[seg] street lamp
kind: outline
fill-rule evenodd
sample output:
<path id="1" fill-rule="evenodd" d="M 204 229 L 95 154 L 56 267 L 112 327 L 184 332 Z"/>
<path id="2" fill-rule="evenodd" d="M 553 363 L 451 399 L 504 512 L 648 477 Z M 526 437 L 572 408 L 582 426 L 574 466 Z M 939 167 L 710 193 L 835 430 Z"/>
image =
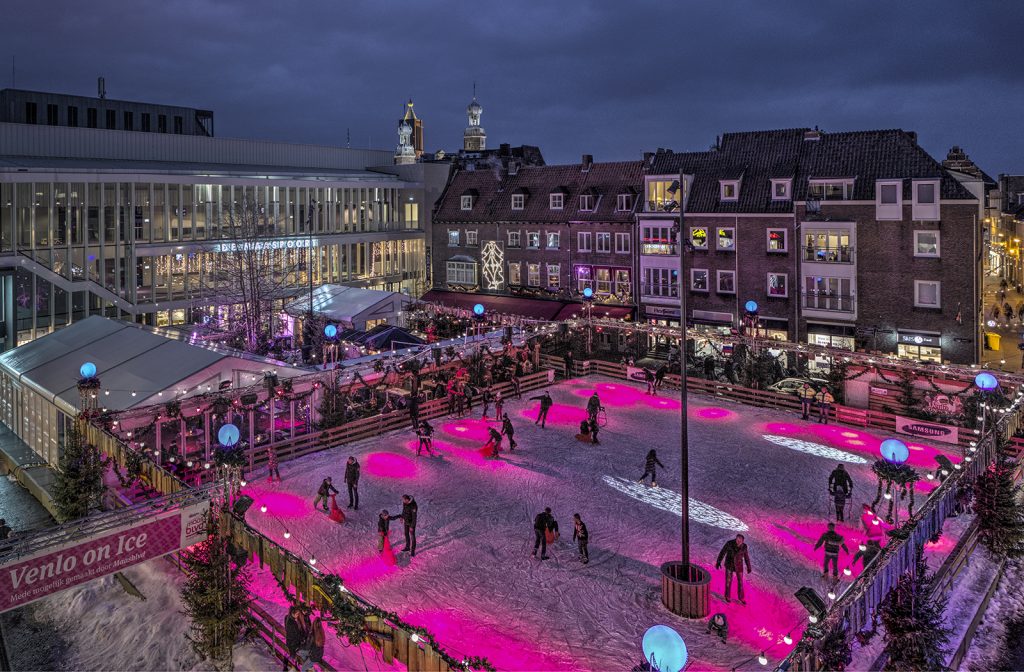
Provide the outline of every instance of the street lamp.
<path id="1" fill-rule="evenodd" d="M 590 355 L 592 351 L 592 338 L 593 334 L 592 315 L 594 295 L 593 289 L 590 287 L 585 287 L 583 291 L 583 298 L 587 311 L 587 354 Z"/>
<path id="2" fill-rule="evenodd" d="M 880 447 L 880 452 L 884 460 L 889 463 L 895 465 L 903 465 L 909 457 L 909 450 L 907 446 L 902 440 L 891 438 L 881 442 Z M 895 521 L 898 526 L 899 495 L 895 492 L 891 493 L 895 511 Z M 890 498 L 890 493 L 886 492 L 886 498 Z"/>
<path id="3" fill-rule="evenodd" d="M 981 404 L 982 418 L 981 435 L 984 436 L 987 418 L 987 403 L 989 394 L 995 390 L 998 386 L 998 380 L 991 373 L 981 372 L 975 378 L 975 384 L 981 394 L 982 400 Z"/>

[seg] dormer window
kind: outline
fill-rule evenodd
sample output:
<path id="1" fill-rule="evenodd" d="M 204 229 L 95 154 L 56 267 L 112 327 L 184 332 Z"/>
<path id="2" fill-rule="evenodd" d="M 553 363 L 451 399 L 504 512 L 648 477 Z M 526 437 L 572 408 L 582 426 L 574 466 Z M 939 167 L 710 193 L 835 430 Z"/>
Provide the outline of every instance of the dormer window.
<path id="1" fill-rule="evenodd" d="M 940 181 L 936 180 L 914 180 L 912 192 L 913 196 L 912 219 L 918 221 L 936 221 L 940 220 L 939 197 Z"/>
<path id="2" fill-rule="evenodd" d="M 815 179 L 809 181 L 807 198 L 810 200 L 824 200 L 828 201 L 835 200 L 851 200 L 853 196 L 854 179 Z"/>
<path id="3" fill-rule="evenodd" d="M 511 206 L 512 210 L 523 210 L 525 203 L 525 194 L 520 193 L 518 194 L 512 194 L 511 199 Z"/>
<path id="4" fill-rule="evenodd" d="M 625 194 L 618 194 L 617 199 L 617 205 L 616 210 L 620 212 L 627 212 L 633 209 L 633 194 L 623 193 Z"/>
<path id="5" fill-rule="evenodd" d="M 473 195 L 463 195 L 461 198 L 461 210 L 466 211 L 472 210 L 473 206 Z"/>
<path id="6" fill-rule="evenodd" d="M 591 194 L 582 194 L 579 198 L 579 211 L 594 211 L 594 196 Z"/>
<path id="7" fill-rule="evenodd" d="M 724 202 L 733 202 L 738 201 L 739 187 L 739 180 L 720 180 L 720 200 Z"/>
<path id="8" fill-rule="evenodd" d="M 553 210 L 559 210 L 563 209 L 564 205 L 564 201 L 565 195 L 560 192 L 554 192 L 549 195 L 549 208 Z"/>
<path id="9" fill-rule="evenodd" d="M 792 179 L 771 179 L 772 201 L 786 201 L 791 200 L 791 193 Z"/>
<path id="10" fill-rule="evenodd" d="M 883 221 L 897 221 L 903 219 L 902 198 L 902 180 L 897 179 L 893 180 L 876 180 L 876 220 Z"/>

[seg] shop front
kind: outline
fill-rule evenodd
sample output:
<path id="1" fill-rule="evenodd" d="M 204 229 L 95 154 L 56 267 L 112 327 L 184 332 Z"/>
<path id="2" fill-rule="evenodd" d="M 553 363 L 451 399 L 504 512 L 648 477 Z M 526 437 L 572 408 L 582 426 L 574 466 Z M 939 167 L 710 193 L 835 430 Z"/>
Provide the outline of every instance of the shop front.
<path id="1" fill-rule="evenodd" d="M 850 351 L 855 350 L 855 326 L 849 325 L 807 322 L 807 344 L 814 346 L 818 346 Z M 822 355 L 816 355 L 808 360 L 808 367 L 811 372 L 828 371 L 830 367 L 830 357 Z"/>
<path id="2" fill-rule="evenodd" d="M 898 338 L 898 347 L 897 354 L 901 357 L 905 357 L 917 360 L 938 363 L 942 363 L 941 336 L 938 332 L 928 332 L 901 330 L 897 330 Z"/>

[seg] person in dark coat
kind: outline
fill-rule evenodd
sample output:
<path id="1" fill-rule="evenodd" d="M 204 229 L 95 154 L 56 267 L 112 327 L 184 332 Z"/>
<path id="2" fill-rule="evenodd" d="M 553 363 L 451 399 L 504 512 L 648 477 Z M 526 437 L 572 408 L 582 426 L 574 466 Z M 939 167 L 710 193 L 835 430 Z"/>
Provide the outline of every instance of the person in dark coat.
<path id="1" fill-rule="evenodd" d="M 482 403 L 483 407 L 481 419 L 486 419 L 492 402 L 493 397 L 490 387 L 485 387 L 482 393 Z"/>
<path id="2" fill-rule="evenodd" d="M 725 601 L 729 603 L 730 599 L 732 578 L 734 574 L 737 582 L 737 596 L 740 603 L 745 605 L 743 585 L 743 569 L 745 564 L 747 573 L 752 572 L 748 549 L 745 543 L 745 539 L 742 534 L 738 534 L 735 539 L 725 543 L 719 553 L 715 565 L 716 570 L 722 567 L 723 559 L 725 564 Z"/>
<path id="3" fill-rule="evenodd" d="M 555 524 L 550 507 L 546 507 L 543 512 L 539 513 L 535 518 L 534 522 L 535 542 L 531 557 L 536 557 L 538 547 L 541 547 L 541 559 L 548 559 L 546 550 L 547 546 L 545 531 L 553 530 Z"/>
<path id="4" fill-rule="evenodd" d="M 655 376 L 653 372 L 649 369 L 645 367 L 643 370 L 644 380 L 647 388 L 645 394 L 655 395 L 654 384 L 655 386 Z"/>
<path id="5" fill-rule="evenodd" d="M 536 400 L 540 401 L 540 405 L 537 419 L 534 425 L 539 424 L 543 429 L 545 426 L 546 420 L 549 410 L 554 404 L 549 392 L 545 391 L 543 395 L 531 398 L 530 400 Z"/>
<path id="6" fill-rule="evenodd" d="M 358 483 L 360 475 L 360 465 L 354 456 L 350 456 L 347 461 L 344 478 L 347 486 L 349 501 L 348 508 L 353 508 L 358 511 L 359 505 Z"/>
<path id="7" fill-rule="evenodd" d="M 828 482 L 829 493 L 833 496 L 836 514 L 836 520 L 840 522 L 844 521 L 844 516 L 846 503 L 852 494 L 853 486 L 853 481 L 843 464 L 839 464 L 830 474 Z"/>
<path id="8" fill-rule="evenodd" d="M 592 424 L 596 424 L 597 417 L 601 407 L 600 399 L 597 392 L 595 391 L 588 400 L 586 408 L 589 420 Z"/>
<path id="9" fill-rule="evenodd" d="M 420 424 L 417 430 L 418 441 L 417 452 L 419 456 L 424 448 L 429 454 L 433 455 L 432 442 L 433 427 L 424 419 Z"/>
<path id="10" fill-rule="evenodd" d="M 333 486 L 331 477 L 326 477 L 322 482 L 318 489 L 317 496 L 314 501 L 314 507 L 315 509 L 322 500 L 323 504 L 323 511 L 327 513 L 328 509 L 327 503 L 331 494 L 337 494 L 339 491 Z"/>
<path id="11" fill-rule="evenodd" d="M 510 452 L 514 452 L 514 449 L 518 446 L 514 439 L 515 430 L 507 413 L 502 415 L 502 425 L 501 434 L 507 437 L 509 442 L 509 448 Z"/>
<path id="12" fill-rule="evenodd" d="M 855 564 L 859 558 L 862 560 L 864 569 L 881 553 L 882 548 L 878 539 L 870 539 L 865 542 L 863 549 L 859 549 L 852 558 L 851 565 Z"/>
<path id="13" fill-rule="evenodd" d="M 309 660 L 314 663 L 323 664 L 323 656 L 326 638 L 322 615 L 317 615 L 311 623 Z"/>
<path id="14" fill-rule="evenodd" d="M 411 557 L 415 557 L 416 547 L 416 527 L 418 510 L 418 506 L 414 498 L 407 494 L 402 496 L 402 511 L 400 515 L 391 517 L 391 519 L 402 519 L 405 538 L 405 545 L 402 552 L 409 552 Z"/>
<path id="15" fill-rule="evenodd" d="M 651 476 L 651 483 L 652 487 L 657 487 L 656 476 L 656 467 L 659 466 L 665 468 L 663 464 L 657 458 L 655 449 L 651 449 L 648 453 L 645 459 L 645 471 L 638 481 L 640 483 L 644 483 L 645 478 L 649 475 Z"/>
<path id="16" fill-rule="evenodd" d="M 596 420 L 593 420 L 588 422 L 592 444 L 599 444 L 598 436 L 599 430 L 599 426 Z"/>
<path id="17" fill-rule="evenodd" d="M 273 482 L 275 475 L 279 483 L 282 481 L 280 474 L 278 460 L 276 450 L 271 446 L 267 447 L 268 467 L 268 482 Z"/>
<path id="18" fill-rule="evenodd" d="M 828 573 L 829 564 L 832 565 L 833 578 L 838 579 L 838 559 L 840 548 L 845 552 L 849 553 L 843 537 L 835 531 L 835 524 L 830 522 L 827 531 L 821 535 L 814 547 L 815 551 L 824 544 L 825 553 L 824 557 L 822 577 L 826 577 Z"/>
<path id="19" fill-rule="evenodd" d="M 378 552 L 381 553 L 384 551 L 385 540 L 389 534 L 389 525 L 391 517 L 387 510 L 382 510 L 378 519 L 378 533 L 379 537 L 378 542 Z"/>
<path id="20" fill-rule="evenodd" d="M 667 373 L 667 366 L 661 366 L 655 373 L 655 377 L 652 395 L 656 395 L 657 391 L 662 387 L 665 377 Z"/>
<path id="21" fill-rule="evenodd" d="M 571 377 L 574 372 L 574 357 L 571 349 L 566 352 L 564 359 L 566 372 L 566 377 Z"/>
<path id="22" fill-rule="evenodd" d="M 574 521 L 574 527 L 573 540 L 578 543 L 579 555 L 579 560 L 585 564 L 589 563 L 589 555 L 588 551 L 589 535 L 586 524 L 583 522 L 579 513 L 575 513 L 573 517 Z"/>
<path id="23" fill-rule="evenodd" d="M 289 609 L 284 621 L 286 646 L 289 655 L 292 659 L 296 658 L 300 647 L 304 644 L 305 635 L 302 631 L 298 618 L 298 608 L 293 604 Z"/>
<path id="24" fill-rule="evenodd" d="M 6 519 L 0 519 L 0 541 L 5 540 L 10 538 L 13 533 L 13 529 L 7 525 Z"/>

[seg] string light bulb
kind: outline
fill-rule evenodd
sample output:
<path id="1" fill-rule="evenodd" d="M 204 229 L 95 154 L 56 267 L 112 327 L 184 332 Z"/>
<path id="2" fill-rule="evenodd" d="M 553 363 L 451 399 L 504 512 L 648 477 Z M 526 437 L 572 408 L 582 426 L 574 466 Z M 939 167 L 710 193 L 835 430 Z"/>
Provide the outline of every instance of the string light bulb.
<path id="1" fill-rule="evenodd" d="M 836 594 L 833 589 L 830 589 L 827 593 L 827 597 L 831 600 L 833 600 L 836 598 Z"/>
<path id="2" fill-rule="evenodd" d="M 758 662 L 763 666 L 767 665 L 768 661 L 767 656 L 766 658 L 765 652 L 762 651 L 760 655 L 758 657 Z"/>
<path id="3" fill-rule="evenodd" d="M 413 643 L 417 643 L 420 641 L 420 637 L 417 633 L 413 633 L 410 638 L 410 639 Z"/>
<path id="4" fill-rule="evenodd" d="M 246 487 L 247 483 L 247 481 L 243 480 L 240 480 L 240 486 L 242 487 Z M 155 450 L 154 452 L 156 452 Z"/>
<path id="5" fill-rule="evenodd" d="M 291 535 L 289 531 L 286 530 L 283 535 L 285 539 L 289 539 Z"/>
<path id="6" fill-rule="evenodd" d="M 791 635 L 787 633 L 788 634 L 784 635 L 783 640 L 786 645 L 791 645 L 793 641 Z"/>
<path id="7" fill-rule="evenodd" d="M 814 615 L 810 615 L 809 618 L 809 622 L 813 624 L 819 623 L 818 622 L 818 617 Z"/>
<path id="8" fill-rule="evenodd" d="M 852 575 L 852 571 L 849 567 L 845 567 L 847 568 L 844 568 L 843 572 L 845 576 L 850 576 Z"/>
<path id="9" fill-rule="evenodd" d="M 311 557 L 309 561 L 309 564 L 312 565 L 316 565 L 317 561 L 318 560 L 314 557 Z"/>
<path id="10" fill-rule="evenodd" d="M 264 505 L 261 505 L 260 509 L 261 513 L 266 513 L 267 511 L 267 507 L 264 503 Z"/>

